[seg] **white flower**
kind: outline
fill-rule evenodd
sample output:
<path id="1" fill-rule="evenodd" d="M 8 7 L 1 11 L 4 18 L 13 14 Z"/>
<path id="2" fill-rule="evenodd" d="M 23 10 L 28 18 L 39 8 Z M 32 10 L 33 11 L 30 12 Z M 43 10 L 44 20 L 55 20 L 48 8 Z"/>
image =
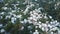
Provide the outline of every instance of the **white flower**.
<path id="1" fill-rule="evenodd" d="M 43 16 L 41 13 L 39 18 L 42 18 Z"/>
<path id="2" fill-rule="evenodd" d="M 7 3 L 4 5 L 7 6 L 9 4 Z"/>
<path id="3" fill-rule="evenodd" d="M 32 33 L 32 31 L 29 32 Z"/>
<path id="4" fill-rule="evenodd" d="M 51 34 L 54 34 L 52 31 Z"/>
<path id="5" fill-rule="evenodd" d="M 17 15 L 16 18 L 21 18 L 23 16 L 21 15 Z"/>
<path id="6" fill-rule="evenodd" d="M 38 26 L 35 26 L 35 28 L 38 28 Z"/>
<path id="7" fill-rule="evenodd" d="M 36 31 L 32 34 L 39 34 L 38 30 L 34 30 Z"/>
<path id="8" fill-rule="evenodd" d="M 34 11 L 33 9 L 33 13 L 36 13 L 35 9 Z"/>
<path id="9" fill-rule="evenodd" d="M 0 16 L 0 20 L 1 19 L 4 17 Z"/>
<path id="10" fill-rule="evenodd" d="M 29 20 L 27 21 L 31 24 L 33 22 Z"/>
<path id="11" fill-rule="evenodd" d="M 22 31 L 24 28 L 24 26 L 22 26 L 21 29 Z"/>
<path id="12" fill-rule="evenodd" d="M 12 4 L 15 8 L 16 9 L 17 9 L 16 4 Z"/>
<path id="13" fill-rule="evenodd" d="M 16 14 L 11 14 L 15 17 L 16 17 Z"/>
<path id="14" fill-rule="evenodd" d="M 45 28 L 46 33 L 49 29 L 47 28 Z"/>
<path id="15" fill-rule="evenodd" d="M 51 29 L 51 31 L 55 31 L 59 28 L 55 27 Z"/>
<path id="16" fill-rule="evenodd" d="M 53 22 L 50 22 L 50 24 L 53 24 Z"/>
<path id="17" fill-rule="evenodd" d="M 44 24 L 44 27 L 47 27 L 47 24 Z"/>
<path id="18" fill-rule="evenodd" d="M 39 23 L 41 24 L 40 20 Z"/>
<path id="19" fill-rule="evenodd" d="M 34 25 L 38 25 L 38 23 L 37 22 L 33 22 Z"/>
<path id="20" fill-rule="evenodd" d="M 52 26 L 49 24 L 48 25 L 48 26 L 51 30 Z"/>
<path id="21" fill-rule="evenodd" d="M 39 17 L 36 17 L 36 19 L 39 19 Z"/>
<path id="22" fill-rule="evenodd" d="M 16 12 L 16 10 L 12 10 L 12 12 Z"/>
<path id="23" fill-rule="evenodd" d="M 39 8 L 37 9 L 39 10 L 44 9 L 41 7 Z"/>
<path id="24" fill-rule="evenodd" d="M 32 20 L 34 18 L 32 17 L 28 18 L 28 19 Z"/>
<path id="25" fill-rule="evenodd" d="M 57 26 L 59 25 L 59 22 L 58 22 L 54 25 Z"/>
<path id="26" fill-rule="evenodd" d="M 3 29 L 1 29 L 1 33 L 5 32 L 5 30 Z"/>
<path id="27" fill-rule="evenodd" d="M 35 13 L 32 14 L 37 15 L 39 14 L 35 12 Z"/>
<path id="28" fill-rule="evenodd" d="M 36 5 L 32 4 L 30 6 L 32 7 Z"/>
<path id="29" fill-rule="evenodd" d="M 40 28 L 43 26 L 39 25 L 39 29 Z"/>
<path id="30" fill-rule="evenodd" d="M 45 25 L 43 22 L 42 24 L 43 28 Z"/>
<path id="31" fill-rule="evenodd" d="M 37 21 L 38 20 L 34 18 L 33 21 Z"/>
<path id="32" fill-rule="evenodd" d="M 24 23 L 24 21 L 19 21 L 22 23 Z"/>
<path id="33" fill-rule="evenodd" d="M 36 18 L 36 15 L 33 15 L 33 18 Z"/>
<path id="34" fill-rule="evenodd" d="M 4 24 L 0 24 L 0 29 L 3 25 Z"/>
<path id="35" fill-rule="evenodd" d="M 32 27 L 30 26 L 28 26 L 28 29 L 32 29 Z"/>
<path id="36" fill-rule="evenodd" d="M 35 30 L 35 32 L 38 32 L 38 30 Z"/>
<path id="37" fill-rule="evenodd" d="M 38 18 L 40 18 L 40 15 L 38 15 Z"/>
<path id="38" fill-rule="evenodd" d="M 0 13 L 0 14 L 4 14 L 6 12 L 4 12 Z"/>
<path id="39" fill-rule="evenodd" d="M 9 8 L 5 7 L 2 7 L 2 9 L 7 10 Z"/>
<path id="40" fill-rule="evenodd" d="M 10 18 L 12 17 L 10 16 L 6 16 L 5 19 Z"/>
<path id="41" fill-rule="evenodd" d="M 52 25 L 48 24 L 48 28 L 49 27 Z"/>
<path id="42" fill-rule="evenodd" d="M 46 23 L 49 23 L 49 21 L 46 21 Z"/>
<path id="43" fill-rule="evenodd" d="M 30 16 L 33 16 L 33 14 L 30 14 Z"/>
<path id="44" fill-rule="evenodd" d="M 29 13 L 32 14 L 32 11 Z"/>
<path id="45" fill-rule="evenodd" d="M 50 19 L 52 19 L 52 16 L 49 16 Z"/>
<path id="46" fill-rule="evenodd" d="M 19 7 L 18 9 L 20 9 Z"/>
<path id="47" fill-rule="evenodd" d="M 44 18 L 47 19 L 47 16 L 45 14 Z"/>
<path id="48" fill-rule="evenodd" d="M 57 23 L 57 20 L 54 21 Z"/>
<path id="49" fill-rule="evenodd" d="M 12 23 L 15 23 L 16 19 L 17 18 L 12 17 L 11 20 Z"/>
<path id="50" fill-rule="evenodd" d="M 27 23 L 27 19 L 24 19 L 24 23 Z"/>
<path id="51" fill-rule="evenodd" d="M 9 12 L 10 15 L 12 15 L 12 12 Z"/>
<path id="52" fill-rule="evenodd" d="M 29 10 L 28 11 L 29 7 L 27 7 L 23 13 L 24 13 L 25 16 L 26 14 Z"/>
<path id="53" fill-rule="evenodd" d="M 16 4 L 17 7 L 19 4 Z"/>
<path id="54" fill-rule="evenodd" d="M 44 27 L 42 27 L 42 31 L 45 31 Z"/>

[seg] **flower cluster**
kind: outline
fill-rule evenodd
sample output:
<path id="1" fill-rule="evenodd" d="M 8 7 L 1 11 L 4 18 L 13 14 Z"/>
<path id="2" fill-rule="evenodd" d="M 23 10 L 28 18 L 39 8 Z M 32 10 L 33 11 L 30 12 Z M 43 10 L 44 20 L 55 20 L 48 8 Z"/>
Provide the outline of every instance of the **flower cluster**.
<path id="1" fill-rule="evenodd" d="M 6 33 L 10 33 L 13 32 L 12 34 L 15 34 L 15 32 L 18 32 L 18 33 L 16 33 L 16 34 L 20 34 L 21 33 L 22 34 L 23 33 L 23 34 L 53 34 L 56 33 L 56 34 L 60 34 L 60 29 L 59 28 L 60 28 L 60 23 L 56 20 L 53 19 L 52 16 L 49 15 L 47 13 L 45 13 L 40 10 L 44 10 L 43 7 L 39 7 L 39 4 L 35 4 L 34 2 L 31 2 L 29 0 L 26 0 L 25 2 L 20 4 L 20 2 L 19 1 L 17 1 L 14 3 L 12 2 L 10 3 L 10 0 L 9 3 L 7 3 L 1 8 L 3 10 L 0 12 L 0 33 L 3 33 L 6 34 Z M 21 6 L 21 5 L 24 6 L 24 8 L 18 7 Z M 39 3 L 37 1 L 39 0 L 35 0 L 35 2 Z M 9 4 L 11 5 L 9 8 Z M 43 1 L 44 3 L 45 1 Z M 15 29 L 17 30 L 15 31 Z M 36 7 L 36 6 L 38 6 Z M 7 32 L 8 31 L 8 32 Z M 4 32 L 5 32 L 5 33 Z"/>

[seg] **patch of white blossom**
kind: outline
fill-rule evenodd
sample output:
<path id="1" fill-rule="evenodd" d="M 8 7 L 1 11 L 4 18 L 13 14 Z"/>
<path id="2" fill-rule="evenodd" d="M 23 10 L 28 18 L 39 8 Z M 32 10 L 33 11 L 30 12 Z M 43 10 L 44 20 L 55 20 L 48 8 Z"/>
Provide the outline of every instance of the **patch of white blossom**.
<path id="1" fill-rule="evenodd" d="M 30 17 L 28 17 L 28 22 L 34 24 L 35 26 L 35 28 L 39 28 L 43 31 L 49 32 L 50 31 L 55 31 L 59 29 L 57 26 L 59 26 L 59 22 L 57 20 L 53 20 L 52 17 L 53 16 L 48 16 L 47 18 L 47 14 L 45 14 L 41 13 L 41 11 L 37 9 L 36 9 L 32 11 L 30 11 Z M 40 21 L 38 21 L 39 19 L 51 19 L 50 23 L 49 21 L 47 21 L 44 23 L 43 23 Z M 38 34 L 37 31 L 32 34 Z M 43 18 L 43 17 L 44 17 L 45 18 Z M 48 18 L 48 17 L 49 17 L 50 18 Z M 38 26 L 37 27 L 37 25 L 38 25 Z"/>
<path id="2" fill-rule="evenodd" d="M 8 15 L 6 15 L 5 19 L 8 19 L 8 18 L 11 19 L 11 21 L 12 23 L 15 23 L 18 17 L 20 19 L 20 23 L 24 24 L 24 23 L 26 24 L 26 23 L 33 24 L 35 27 L 36 29 L 38 28 L 41 29 L 42 31 L 48 32 L 48 33 L 51 32 L 51 34 L 53 34 L 55 30 L 56 31 L 57 30 L 58 32 L 60 34 L 59 32 L 60 32 L 60 29 L 57 26 L 59 26 L 60 27 L 60 25 L 59 25 L 60 23 L 57 20 L 52 19 L 52 16 L 49 15 L 47 16 L 47 14 L 46 13 L 43 13 L 41 12 L 41 9 L 43 9 L 41 6 L 40 8 L 36 9 L 35 10 L 29 11 L 29 9 L 30 9 L 35 6 L 33 3 L 29 3 L 29 1 L 26 0 L 23 4 L 29 3 L 29 5 L 26 5 L 26 9 L 24 10 L 21 9 L 22 13 L 25 15 L 29 12 L 30 16 L 26 18 L 28 18 L 21 21 L 23 15 L 22 14 L 19 14 L 19 15 L 14 14 L 17 12 L 17 9 L 18 9 L 18 12 L 21 12 L 19 11 L 20 8 L 16 7 L 17 6 L 19 5 L 20 2 L 19 1 L 17 1 L 17 4 L 10 4 L 13 5 L 15 10 L 11 10 L 11 7 L 10 10 L 11 10 L 11 12 L 8 12 Z M 35 32 L 33 32 L 33 34 L 39 34 L 39 30 L 35 30 Z M 2 7 L 3 10 L 7 10 L 8 9 L 8 7 Z M 5 14 L 5 12 L 1 12 L 0 15 L 4 15 Z M 44 23 L 41 20 L 44 19 L 47 21 Z M 29 29 L 32 29 L 32 27 L 31 26 L 26 27 Z M 5 30 L 4 29 L 1 29 L 1 32 L 4 32 Z M 0 24 L 0 29 L 4 25 Z M 21 30 L 23 30 L 24 29 L 24 26 L 21 27 Z M 5 4 L 5 6 L 7 6 L 8 5 L 8 3 Z M 0 16 L 1 19 L 4 17 Z M 51 21 L 48 20 L 48 19 L 51 19 Z M 56 5 L 59 5 L 60 3 Z M 37 0 L 34 0 L 37 1 Z M 32 32 L 32 31 L 29 31 Z M 50 17 L 48 18 L 48 17 Z M 43 21 L 45 21 L 43 20 Z M 50 2 L 51 3 L 51 2 Z"/>
<path id="3" fill-rule="evenodd" d="M 5 30 L 3 29 L 1 29 L 1 33 L 5 32 Z"/>
<path id="4" fill-rule="evenodd" d="M 32 33 L 34 34 L 39 34 L 38 30 L 35 30 L 36 31 Z"/>

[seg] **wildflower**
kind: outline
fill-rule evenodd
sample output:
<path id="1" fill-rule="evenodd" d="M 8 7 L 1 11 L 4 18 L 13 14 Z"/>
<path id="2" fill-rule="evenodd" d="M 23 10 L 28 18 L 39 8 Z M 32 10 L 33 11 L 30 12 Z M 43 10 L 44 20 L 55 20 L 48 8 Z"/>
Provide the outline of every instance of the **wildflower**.
<path id="1" fill-rule="evenodd" d="M 33 16 L 33 14 L 30 14 L 30 16 Z"/>
<path id="2" fill-rule="evenodd" d="M 34 18 L 33 21 L 37 21 L 38 20 Z"/>
<path id="3" fill-rule="evenodd" d="M 22 23 L 24 23 L 24 21 L 19 21 Z"/>
<path id="4" fill-rule="evenodd" d="M 4 15 L 5 12 L 1 12 L 0 14 Z"/>
<path id="5" fill-rule="evenodd" d="M 29 32 L 32 33 L 32 31 Z"/>
<path id="6" fill-rule="evenodd" d="M 52 31 L 51 34 L 54 34 Z"/>
<path id="7" fill-rule="evenodd" d="M 30 20 L 28 20 L 29 24 L 31 24 L 33 22 Z"/>
<path id="8" fill-rule="evenodd" d="M 22 31 L 24 28 L 24 26 L 22 26 L 21 29 Z"/>
<path id="9" fill-rule="evenodd" d="M 9 15 L 12 15 L 12 12 L 9 12 Z"/>
<path id="10" fill-rule="evenodd" d="M 46 24 L 50 22 L 48 21 L 46 21 Z"/>
<path id="11" fill-rule="evenodd" d="M 35 26 L 35 28 L 38 28 L 38 26 Z"/>
<path id="12" fill-rule="evenodd" d="M 32 14 L 32 11 L 29 13 Z"/>
<path id="13" fill-rule="evenodd" d="M 7 10 L 9 8 L 5 7 L 2 7 L 2 9 Z"/>
<path id="14" fill-rule="evenodd" d="M 32 17 L 28 18 L 28 19 L 32 20 L 34 18 Z"/>
<path id="15" fill-rule="evenodd" d="M 49 24 L 48 25 L 48 26 L 51 30 L 52 26 Z"/>
<path id="16" fill-rule="evenodd" d="M 17 15 L 16 18 L 21 18 L 23 16 L 21 15 Z"/>
<path id="17" fill-rule="evenodd" d="M 4 5 L 7 6 L 9 4 L 7 3 Z"/>
<path id="18" fill-rule="evenodd" d="M 16 14 L 12 14 L 14 18 L 15 16 L 16 18 Z"/>
<path id="19" fill-rule="evenodd" d="M 4 25 L 0 24 L 0 28 Z"/>
<path id="20" fill-rule="evenodd" d="M 12 17 L 11 20 L 12 23 L 15 23 L 16 19 L 17 18 Z"/>
<path id="21" fill-rule="evenodd" d="M 0 16 L 0 20 L 1 19 L 4 17 Z"/>
<path id="22" fill-rule="evenodd" d="M 44 27 L 42 27 L 42 31 L 45 31 Z"/>
<path id="23" fill-rule="evenodd" d="M 24 19 L 24 23 L 27 23 L 27 19 Z"/>
<path id="24" fill-rule="evenodd" d="M 31 30 L 32 28 L 32 26 L 28 26 L 28 29 Z"/>
<path id="25" fill-rule="evenodd" d="M 34 30 L 36 31 L 32 34 L 39 34 L 38 30 Z"/>
<path id="26" fill-rule="evenodd" d="M 45 28 L 46 33 L 49 29 L 47 28 Z"/>
<path id="27" fill-rule="evenodd" d="M 3 29 L 1 29 L 1 33 L 5 32 L 5 30 Z"/>
<path id="28" fill-rule="evenodd" d="M 43 27 L 41 26 L 43 25 L 39 25 L 39 28 Z"/>
<path id="29" fill-rule="evenodd" d="M 10 18 L 12 17 L 10 16 L 6 16 L 5 19 Z"/>
<path id="30" fill-rule="evenodd" d="M 40 20 L 39 23 L 41 24 Z"/>
<path id="31" fill-rule="evenodd" d="M 12 10 L 12 12 L 16 12 L 16 10 Z"/>
<path id="32" fill-rule="evenodd" d="M 52 19 L 52 16 L 49 16 L 50 19 Z"/>
<path id="33" fill-rule="evenodd" d="M 47 19 L 47 16 L 45 14 L 44 18 Z"/>
<path id="34" fill-rule="evenodd" d="M 51 31 L 55 31 L 59 28 L 55 27 L 50 30 Z"/>

